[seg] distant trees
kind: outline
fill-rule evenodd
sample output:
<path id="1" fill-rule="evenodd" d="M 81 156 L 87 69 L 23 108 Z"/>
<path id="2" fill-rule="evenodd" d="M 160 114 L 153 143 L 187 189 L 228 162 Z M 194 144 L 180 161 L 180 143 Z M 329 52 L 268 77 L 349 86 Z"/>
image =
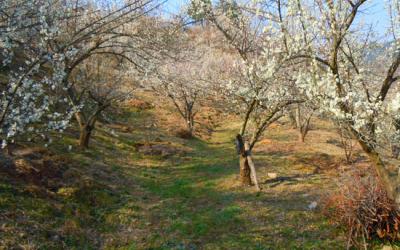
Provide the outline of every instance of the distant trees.
<path id="1" fill-rule="evenodd" d="M 70 103 L 75 109 L 74 116 L 80 127 L 80 134 L 79 145 L 83 148 L 88 148 L 89 140 L 96 121 L 101 112 L 110 106 L 113 102 L 129 96 L 130 90 L 126 89 L 125 95 L 121 91 L 127 80 L 126 75 L 120 68 L 125 67 L 125 72 L 134 69 L 141 72 L 147 58 L 141 54 L 146 54 L 146 49 L 141 49 L 144 43 L 151 44 L 147 39 L 146 29 L 139 26 L 148 24 L 142 16 L 154 7 L 151 3 L 134 0 L 121 5 L 110 7 L 101 5 L 97 6 L 95 2 L 76 9 L 77 14 L 66 28 L 66 37 L 62 40 L 62 44 L 73 44 L 75 49 L 74 55 L 66 58 L 64 66 L 64 75 L 62 83 L 63 87 L 67 89 L 67 93 Z M 71 81 L 74 72 L 81 72 L 74 78 L 75 82 Z M 93 114 L 85 115 L 91 108 Z M 124 63 L 129 63 L 133 66 L 128 68 Z M 105 8 L 99 12 L 98 8 Z M 94 102 L 96 108 L 91 107 Z M 93 62 L 94 57 L 98 62 Z"/>
<path id="2" fill-rule="evenodd" d="M 311 121 L 318 113 L 318 104 L 312 99 L 307 98 L 301 90 L 296 86 L 291 87 L 292 95 L 297 97 L 298 99 L 302 101 L 295 104 L 291 105 L 287 112 L 293 128 L 295 128 L 298 132 L 298 142 L 304 143 L 306 137 L 311 129 Z M 297 72 L 301 66 L 297 64 L 295 64 L 297 67 Z M 291 79 L 289 80 L 295 84 L 296 80 Z M 295 70 L 292 71 L 295 72 Z"/>
<path id="3" fill-rule="evenodd" d="M 315 113 L 315 108 L 308 105 L 300 104 L 295 105 L 294 112 L 295 117 L 296 127 L 299 133 L 299 142 L 305 142 L 305 138 L 310 130 L 311 120 L 313 116 Z"/>
<path id="4" fill-rule="evenodd" d="M 185 126 L 189 136 L 193 136 L 195 131 L 196 117 L 200 108 L 206 104 L 212 105 L 213 97 L 221 80 L 229 71 L 229 58 L 221 51 L 212 45 L 213 41 L 204 37 L 207 28 L 195 27 L 191 29 L 183 30 L 179 26 L 168 44 L 165 44 L 168 52 L 160 62 L 156 75 L 156 79 L 152 84 L 154 90 L 158 93 L 168 98 L 172 103 L 175 109 L 185 122 Z"/>

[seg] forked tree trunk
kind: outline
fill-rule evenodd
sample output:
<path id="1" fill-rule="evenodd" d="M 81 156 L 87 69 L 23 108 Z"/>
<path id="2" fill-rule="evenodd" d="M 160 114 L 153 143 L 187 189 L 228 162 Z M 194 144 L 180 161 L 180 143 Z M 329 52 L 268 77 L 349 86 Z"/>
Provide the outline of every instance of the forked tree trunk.
<path id="1" fill-rule="evenodd" d="M 78 111 L 75 115 L 75 117 L 78 122 L 80 130 L 79 143 L 79 147 L 85 149 L 89 148 L 89 144 L 93 130 L 94 130 L 96 121 L 97 121 L 97 115 L 98 115 L 100 111 L 99 112 L 95 112 L 89 119 L 86 119 L 84 115 Z"/>
<path id="2" fill-rule="evenodd" d="M 240 178 L 240 183 L 243 185 L 248 186 L 252 184 L 251 177 L 251 172 L 249 164 L 247 157 L 247 153 L 245 149 L 245 145 L 243 139 L 243 138 L 239 133 L 236 137 L 236 146 L 237 152 L 239 156 L 239 160 L 240 172 L 239 170 Z"/>
<path id="3" fill-rule="evenodd" d="M 252 160 L 250 148 L 249 144 L 246 142 L 244 142 L 242 137 L 239 133 L 236 138 L 236 143 L 237 151 L 239 155 L 240 171 L 240 183 L 245 186 L 249 186 L 254 184 L 256 187 L 257 191 L 261 191 L 257 180 L 257 177 L 253 161 Z"/>
<path id="4" fill-rule="evenodd" d="M 302 125 L 299 130 L 299 138 L 298 136 L 299 142 L 305 143 L 305 139 L 307 135 L 310 130 L 309 120 L 308 122 L 307 120 L 306 124 L 302 124 Z"/>

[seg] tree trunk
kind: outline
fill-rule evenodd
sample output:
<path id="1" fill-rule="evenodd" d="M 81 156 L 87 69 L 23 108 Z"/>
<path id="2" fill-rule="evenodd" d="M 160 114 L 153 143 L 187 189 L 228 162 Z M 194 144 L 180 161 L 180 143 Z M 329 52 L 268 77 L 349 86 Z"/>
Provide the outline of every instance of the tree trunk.
<path id="1" fill-rule="evenodd" d="M 391 149 L 392 153 L 392 158 L 398 159 L 400 154 L 400 147 L 396 145 L 392 145 Z"/>
<path id="2" fill-rule="evenodd" d="M 187 120 L 186 120 L 188 132 L 189 132 L 191 136 L 193 136 L 194 130 L 194 118 L 192 117 L 187 117 Z"/>
<path id="3" fill-rule="evenodd" d="M 288 116 L 291 126 L 293 129 L 297 129 L 298 127 L 295 111 L 292 109 L 291 108 L 288 112 Z"/>
<path id="4" fill-rule="evenodd" d="M 298 135 L 298 141 L 304 143 L 305 137 L 304 129 L 304 125 L 302 124 L 302 120 L 301 113 L 300 104 L 298 104 L 296 105 L 295 116 L 296 126 L 298 130 L 299 134 Z"/>
<path id="5" fill-rule="evenodd" d="M 298 141 L 302 143 L 306 142 L 305 141 L 305 138 L 307 133 L 301 129 L 300 130 L 298 136 Z"/>
<path id="6" fill-rule="evenodd" d="M 250 169 L 251 177 L 252 177 L 252 181 L 254 184 L 258 192 L 259 191 L 261 190 L 258 183 L 255 167 L 252 159 L 250 146 L 248 142 L 245 142 L 245 149 L 247 157 L 247 163 Z"/>
<path id="7" fill-rule="evenodd" d="M 302 124 L 299 130 L 299 142 L 305 143 L 305 139 L 307 135 L 310 130 L 310 124 L 308 119 L 304 124 Z"/>
<path id="8" fill-rule="evenodd" d="M 186 126 L 189 133 L 192 138 L 194 131 L 194 117 L 195 115 L 193 111 L 193 104 L 189 103 L 186 103 L 186 105 L 184 113 L 182 113 L 182 115 L 186 122 Z"/>
<path id="9" fill-rule="evenodd" d="M 236 146 L 237 152 L 239 156 L 239 160 L 240 172 L 239 170 L 240 176 L 240 183 L 243 185 L 248 186 L 252 184 L 251 177 L 251 172 L 247 156 L 247 154 L 243 138 L 239 133 L 236 137 Z"/>
<path id="10" fill-rule="evenodd" d="M 375 169 L 380 181 L 381 181 L 386 192 L 389 198 L 393 200 L 398 208 L 400 209 L 400 178 L 399 173 L 395 173 L 391 174 L 386 168 L 384 163 L 381 158 L 378 152 L 361 138 L 356 134 L 358 141 L 364 151 L 368 156 L 372 163 Z M 353 132 L 354 134 L 354 129 Z"/>
<path id="11" fill-rule="evenodd" d="M 88 118 L 85 117 L 83 113 L 79 112 L 75 113 L 75 117 L 78 122 L 80 129 L 79 146 L 84 149 L 90 148 L 89 147 L 89 143 L 92 133 L 93 129 L 94 131 L 96 121 L 98 116 L 101 112 L 107 106 L 101 106 Z"/>
<path id="12" fill-rule="evenodd" d="M 89 125 L 84 125 L 80 128 L 80 132 L 79 145 L 80 147 L 85 149 L 89 148 L 89 143 L 92 131 L 93 131 L 93 127 Z"/>
<path id="13" fill-rule="evenodd" d="M 308 132 L 308 127 L 307 120 L 304 120 L 304 114 L 301 113 L 301 109 L 300 104 L 297 104 L 296 111 L 295 110 L 296 125 L 299 133 L 298 134 L 298 141 L 302 143 L 306 142 L 305 141 L 305 138 Z M 303 114 L 303 118 L 302 116 Z"/>
<path id="14" fill-rule="evenodd" d="M 240 154 L 240 183 L 245 186 L 249 186 L 252 185 L 251 176 L 251 172 L 247 157 L 246 155 Z"/>
<path id="15" fill-rule="evenodd" d="M 305 112 L 301 113 L 301 109 L 300 104 L 298 104 L 296 110 L 296 119 L 297 127 L 299 132 L 298 137 L 298 141 L 303 143 L 305 142 L 305 138 L 310 130 L 310 122 L 313 115 L 313 113 L 305 114 Z"/>

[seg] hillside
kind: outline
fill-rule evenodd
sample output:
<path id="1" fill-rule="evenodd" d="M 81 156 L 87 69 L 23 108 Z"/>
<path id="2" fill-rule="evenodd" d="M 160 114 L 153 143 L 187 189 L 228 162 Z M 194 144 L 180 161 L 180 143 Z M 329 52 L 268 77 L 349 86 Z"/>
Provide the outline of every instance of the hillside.
<path id="1" fill-rule="evenodd" d="M 346 247 L 346 238 L 343 231 L 330 223 L 322 213 L 320 200 L 329 191 L 335 188 L 335 179 L 343 169 L 343 155 L 334 128 L 327 122 L 320 120 L 315 124 L 305 143 L 298 143 L 296 131 L 284 122 L 274 124 L 256 148 L 254 156 L 262 191 L 258 193 L 251 187 L 241 187 L 238 183 L 238 163 L 233 141 L 239 123 L 232 118 L 219 124 L 208 139 L 183 139 L 175 137 L 165 130 L 166 126 L 175 126 L 171 122 L 155 128 L 145 124 L 150 120 L 162 120 L 159 115 L 169 110 L 128 108 L 118 116 L 119 123 L 99 124 L 94 135 L 91 148 L 83 152 L 73 147 L 71 151 L 65 150 L 70 145 L 76 145 L 76 133 L 73 129 L 46 149 L 31 146 L 17 152 L 35 165 L 34 159 L 45 159 L 40 168 L 30 168 L 29 163 L 17 165 L 13 172 L 3 164 L 0 177 L 0 245 L 5 249 L 338 249 Z M 317 201 L 317 209 L 310 209 L 309 205 Z M 360 156 L 359 164 L 363 165 L 364 157 Z"/>

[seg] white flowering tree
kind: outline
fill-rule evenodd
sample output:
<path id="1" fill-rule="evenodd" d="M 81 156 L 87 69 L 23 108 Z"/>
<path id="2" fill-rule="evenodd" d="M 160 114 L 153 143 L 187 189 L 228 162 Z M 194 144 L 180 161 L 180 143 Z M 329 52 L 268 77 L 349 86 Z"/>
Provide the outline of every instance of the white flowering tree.
<path id="1" fill-rule="evenodd" d="M 68 20 L 69 14 L 63 11 L 62 4 L 58 2 L 35 0 L 2 0 L 0 4 L 0 37 L 1 63 L 0 72 L 1 76 L 0 111 L 0 136 L 2 140 L 3 147 L 17 136 L 27 132 L 31 133 L 40 132 L 44 130 L 63 130 L 68 122 L 70 115 L 65 112 L 57 112 L 54 108 L 58 103 L 59 98 L 54 98 L 56 89 L 60 84 L 63 74 L 60 70 L 64 61 L 63 56 L 51 49 L 55 38 L 61 34 L 59 24 L 61 20 Z M 47 121 L 45 126 L 36 126 L 43 120 Z"/>
<path id="2" fill-rule="evenodd" d="M 82 148 L 87 148 L 92 130 L 99 114 L 117 99 L 129 96 L 130 90 L 124 95 L 119 94 L 115 95 L 111 89 L 118 90 L 125 84 L 123 74 L 110 64 L 110 69 L 106 70 L 106 65 L 100 63 L 96 66 L 104 68 L 95 78 L 100 79 L 99 74 L 104 74 L 103 79 L 98 81 L 88 80 L 93 75 L 89 74 L 80 74 L 87 82 L 78 83 L 71 80 L 75 72 L 79 72 L 80 66 L 87 67 L 86 60 L 91 65 L 92 57 L 107 56 L 132 64 L 127 71 L 142 71 L 149 58 L 149 49 L 153 33 L 147 31 L 152 28 L 149 24 L 145 15 L 158 6 L 155 0 L 145 2 L 134 0 L 120 4 L 116 4 L 111 7 L 101 5 L 97 1 L 86 3 L 82 8 L 74 7 L 76 14 L 74 20 L 69 22 L 66 28 L 64 37 L 59 42 L 58 50 L 65 54 L 64 75 L 62 82 L 63 88 L 67 90 L 67 95 L 70 103 L 75 109 L 74 116 L 79 125 L 80 131 L 80 138 L 79 143 Z M 101 96 L 93 97 L 94 90 L 98 89 L 100 82 L 107 81 L 108 96 L 105 91 Z M 85 106 L 93 102 L 97 103 L 92 115 L 87 115 L 81 110 L 89 110 L 93 109 Z M 111 80 L 110 76 L 114 77 L 120 81 Z M 93 83 L 92 87 L 87 86 L 88 82 Z M 72 46 L 73 50 L 64 50 Z"/>
<path id="3" fill-rule="evenodd" d="M 88 148 L 92 133 L 95 128 L 95 124 L 104 112 L 113 105 L 116 105 L 123 101 L 131 95 L 134 89 L 129 76 L 129 65 L 112 54 L 96 55 L 91 57 L 74 70 L 70 80 L 71 84 L 70 88 L 77 94 L 76 100 L 82 105 L 77 112 L 76 118 L 79 126 L 80 131 L 79 146 L 82 148 Z"/>
<path id="4" fill-rule="evenodd" d="M 140 47 L 135 43 L 139 39 L 132 23 L 158 6 L 158 1 L 141 1 L 135 0 L 122 2 L 98 1 L 86 1 L 28 0 L 20 0 L 14 1 L 2 0 L 0 6 L 0 46 L 2 63 L 0 123 L 3 146 L 14 139 L 16 135 L 28 132 L 32 133 L 50 129 L 62 131 L 66 126 L 72 115 L 79 116 L 79 109 L 82 105 L 77 100 L 77 96 L 70 81 L 72 72 L 83 62 L 92 56 L 98 54 L 111 54 L 134 63 L 144 58 L 140 53 Z"/>
<path id="5" fill-rule="evenodd" d="M 199 109 L 207 103 L 210 104 L 221 79 L 227 72 L 229 60 L 222 51 L 209 45 L 209 41 L 204 38 L 206 33 L 211 31 L 206 28 L 195 27 L 185 30 L 177 30 L 165 46 L 168 53 L 160 63 L 157 71 L 156 78 L 153 82 L 152 87 L 156 92 L 165 96 L 170 100 L 179 114 L 185 122 L 185 126 L 190 137 L 195 131 L 196 119 Z"/>
<path id="6" fill-rule="evenodd" d="M 383 41 L 372 40 L 373 36 L 360 27 L 355 21 L 356 17 L 362 18 L 362 9 L 366 4 L 367 0 L 327 1 L 316 0 L 312 1 L 292 0 L 284 2 L 285 19 L 277 23 L 282 27 L 282 32 L 288 45 L 291 60 L 304 60 L 308 67 L 296 73 L 297 85 L 309 99 L 317 102 L 320 109 L 347 126 L 371 160 L 390 198 L 400 203 L 399 183 L 397 177 L 393 178 L 385 163 L 388 142 L 388 138 L 396 138 L 398 131 L 394 122 L 398 114 L 398 97 L 395 93 L 396 89 L 395 83 L 399 81 L 398 70 L 400 64 L 399 39 L 400 26 L 398 1 L 387 1 L 392 20 L 390 31 L 390 46 L 385 45 Z M 375 57 L 373 51 L 384 51 L 382 58 Z"/>
<path id="7" fill-rule="evenodd" d="M 297 129 L 298 135 L 298 142 L 304 143 L 306 137 L 311 129 L 311 121 L 313 117 L 319 114 L 318 109 L 319 103 L 312 99 L 307 98 L 303 91 L 296 86 L 294 86 L 290 89 L 292 96 L 296 96 L 298 99 L 303 101 L 295 104 L 291 105 L 287 112 L 292 123 L 293 128 Z M 301 61 L 296 63 L 291 67 L 296 67 L 296 69 L 292 68 L 286 71 L 294 74 L 289 78 L 292 83 L 296 83 L 296 78 L 292 77 L 295 76 L 298 71 L 306 70 L 308 64 L 302 65 Z M 287 59 L 290 60 L 290 58 Z"/>
<path id="8" fill-rule="evenodd" d="M 294 115 L 296 126 L 297 131 L 298 129 L 298 138 L 299 142 L 305 142 L 305 139 L 307 135 L 311 128 L 311 120 L 314 115 L 315 115 L 316 111 L 317 108 L 313 106 L 307 102 L 303 103 L 298 103 L 294 108 Z"/>
<path id="9" fill-rule="evenodd" d="M 256 6 L 242 5 L 234 1 L 221 1 L 213 5 L 210 1 L 202 0 L 191 1 L 189 12 L 193 18 L 200 20 L 206 20 L 218 29 L 236 53 L 236 73 L 231 75 L 231 79 L 222 86 L 232 109 L 242 117 L 242 125 L 236 139 L 238 152 L 240 156 L 240 178 L 242 184 L 249 185 L 253 183 L 258 187 L 254 166 L 250 156 L 254 147 L 269 126 L 283 116 L 285 108 L 294 103 L 300 102 L 290 96 L 291 81 L 285 78 L 286 51 L 282 36 L 280 36 L 280 30 L 275 28 L 268 20 L 262 18 L 258 13 L 251 11 Z"/>

